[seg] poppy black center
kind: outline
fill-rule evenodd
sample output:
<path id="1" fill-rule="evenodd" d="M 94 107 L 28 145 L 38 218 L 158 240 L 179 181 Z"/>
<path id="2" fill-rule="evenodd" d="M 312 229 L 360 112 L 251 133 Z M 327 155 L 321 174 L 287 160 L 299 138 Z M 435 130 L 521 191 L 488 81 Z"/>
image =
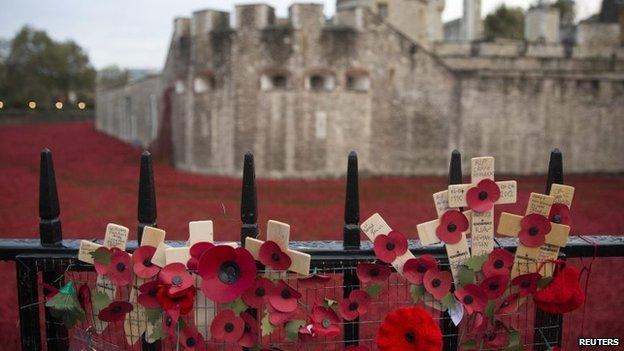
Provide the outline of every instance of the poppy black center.
<path id="1" fill-rule="evenodd" d="M 280 296 L 284 299 L 290 299 L 291 297 L 292 296 L 290 291 L 285 289 L 284 288 L 281 292 Z"/>
<path id="2" fill-rule="evenodd" d="M 491 332 L 489 333 L 487 333 L 486 336 L 489 341 L 492 341 L 496 338 L 496 334 Z"/>
<path id="3" fill-rule="evenodd" d="M 155 297 L 157 294 L 157 288 L 155 287 L 153 287 L 149 289 L 148 294 L 150 296 Z"/>
<path id="4" fill-rule="evenodd" d="M 191 337 L 186 340 L 186 346 L 191 347 L 195 346 L 197 342 L 196 342 L 195 338 Z"/>
<path id="5" fill-rule="evenodd" d="M 226 261 L 220 266 L 218 274 L 219 280 L 224 283 L 229 285 L 235 283 L 239 279 L 240 273 L 240 268 L 236 262 L 232 261 Z"/>
<path id="6" fill-rule="evenodd" d="M 405 334 L 405 340 L 409 343 L 415 343 L 416 339 L 414 332 L 410 331 Z"/>
<path id="7" fill-rule="evenodd" d="M 173 276 L 171 280 L 172 285 L 176 286 L 180 286 L 181 285 L 183 281 L 182 277 L 175 275 L 177 276 Z"/>
<path id="8" fill-rule="evenodd" d="M 172 324 L 172 319 L 171 317 L 167 317 L 165 322 L 166 326 L 171 326 Z"/>
<path id="9" fill-rule="evenodd" d="M 498 290 L 499 286 L 498 282 L 492 282 L 491 284 L 490 282 L 489 289 L 493 291 Z"/>
<path id="10" fill-rule="evenodd" d="M 393 242 L 388 242 L 386 245 L 386 249 L 390 251 L 394 250 L 395 248 L 395 243 Z"/>
<path id="11" fill-rule="evenodd" d="M 117 263 L 116 267 L 117 271 L 121 272 L 125 271 L 126 267 L 125 263 L 121 262 L 120 262 L 118 263 Z"/>
<path id="12" fill-rule="evenodd" d="M 147 258 L 143 260 L 143 265 L 146 267 L 151 267 L 153 265 L 150 259 L 148 258 Z"/>
<path id="13" fill-rule="evenodd" d="M 441 284 L 441 283 L 440 279 L 436 278 L 434 280 L 433 278 L 431 285 L 435 288 L 439 287 Z"/>
<path id="14" fill-rule="evenodd" d="M 488 198 L 488 193 L 485 191 L 480 191 L 478 195 L 478 198 L 483 201 L 484 200 Z"/>
<path id="15" fill-rule="evenodd" d="M 245 333 L 247 333 L 251 332 L 251 328 L 249 324 L 245 323 L 244 330 Z"/>
<path id="16" fill-rule="evenodd" d="M 510 302 L 506 300 L 507 301 L 504 301 L 501 305 L 501 307 L 506 307 L 510 305 Z"/>
<path id="17" fill-rule="evenodd" d="M 234 329 L 234 325 L 233 324 L 228 322 L 224 325 L 224 329 L 227 333 L 231 333 Z"/>
<path id="18" fill-rule="evenodd" d="M 424 273 L 426 272 L 428 267 L 424 264 L 420 263 L 417 268 L 417 272 L 420 273 Z"/>
<path id="19" fill-rule="evenodd" d="M 531 284 L 529 281 L 522 281 L 520 285 L 523 288 L 529 288 Z"/>
<path id="20" fill-rule="evenodd" d="M 265 289 L 262 287 L 258 287 L 255 291 L 255 295 L 258 297 L 264 297 L 266 293 Z"/>
<path id="21" fill-rule="evenodd" d="M 276 262 L 280 260 L 280 255 L 277 253 L 273 253 L 271 256 L 272 261 L 275 261 Z"/>
<path id="22" fill-rule="evenodd" d="M 561 215 L 557 214 L 553 216 L 553 222 L 560 224 L 562 220 L 562 219 Z"/>
<path id="23" fill-rule="evenodd" d="M 504 262 L 502 260 L 498 259 L 496 260 L 495 260 L 494 264 L 493 264 L 495 268 L 499 269 L 503 268 L 504 264 Z"/>
<path id="24" fill-rule="evenodd" d="M 449 225 L 448 223 L 447 230 L 452 233 L 456 231 L 457 227 L 455 223 L 450 223 Z"/>
<path id="25" fill-rule="evenodd" d="M 122 309 L 121 306 L 114 306 L 111 310 L 111 312 L 116 313 L 120 313 Z"/>
<path id="26" fill-rule="evenodd" d="M 533 226 L 534 227 L 529 228 L 528 232 L 530 236 L 535 236 L 539 233 L 539 229 L 537 227 Z"/>
<path id="27" fill-rule="evenodd" d="M 369 273 L 370 273 L 371 276 L 375 277 L 379 275 L 380 273 L 379 269 L 377 268 L 372 268 Z"/>
<path id="28" fill-rule="evenodd" d="M 468 295 L 463 298 L 463 302 L 468 305 L 472 304 L 474 300 L 472 296 Z"/>
<path id="29" fill-rule="evenodd" d="M 358 309 L 359 305 L 357 302 L 351 302 L 348 307 L 350 311 L 354 311 Z"/>
<path id="30" fill-rule="evenodd" d="M 331 325 L 331 321 L 328 319 L 323 319 L 322 322 L 322 326 L 325 328 L 329 328 Z"/>

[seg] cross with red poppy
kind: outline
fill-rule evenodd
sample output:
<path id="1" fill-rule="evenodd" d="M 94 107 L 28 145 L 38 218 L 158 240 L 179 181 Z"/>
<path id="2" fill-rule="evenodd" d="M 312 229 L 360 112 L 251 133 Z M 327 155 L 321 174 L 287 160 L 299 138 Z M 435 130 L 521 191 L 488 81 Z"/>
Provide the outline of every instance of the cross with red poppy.
<path id="1" fill-rule="evenodd" d="M 376 246 L 381 243 L 382 249 L 386 249 L 391 255 L 391 259 L 384 259 L 384 262 L 391 263 L 396 270 L 402 274 L 403 270 L 403 267 L 407 261 L 415 257 L 407 247 L 407 242 L 404 237 L 395 238 L 391 238 L 389 234 L 397 233 L 401 236 L 404 235 L 394 231 L 378 213 L 375 213 L 361 224 L 360 228 L 364 233 L 374 244 Z M 383 241 L 377 239 L 380 238 L 388 237 L 388 239 Z M 400 251 L 397 251 L 398 247 L 401 247 Z M 405 243 L 400 244 L 398 243 L 402 241 Z"/>
<path id="2" fill-rule="evenodd" d="M 420 241 L 423 246 L 427 246 L 436 244 L 442 241 L 445 245 L 450 266 L 455 282 L 457 282 L 459 267 L 471 256 L 466 238 L 466 234 L 470 232 L 470 225 L 471 211 L 462 212 L 455 208 L 449 207 L 448 200 L 448 190 L 444 190 L 433 194 L 433 198 L 438 218 L 434 220 L 416 225 Z"/>
<path id="3" fill-rule="evenodd" d="M 103 245 L 98 244 L 92 241 L 84 240 L 81 241 L 78 255 L 78 260 L 86 263 L 93 264 L 95 263 L 92 255 L 98 248 L 103 247 L 110 248 L 115 247 L 125 251 L 129 230 L 128 228 L 115 224 L 109 223 L 107 225 Z M 112 300 L 114 301 L 117 290 L 116 285 L 108 278 L 102 275 L 98 274 L 96 284 L 96 291 L 104 293 Z M 93 320 L 95 329 L 98 334 L 102 333 L 108 324 L 107 322 L 102 321 L 97 317 L 100 311 L 100 310 L 94 307 L 93 310 Z"/>
<path id="4" fill-rule="evenodd" d="M 558 184 L 552 184 L 550 192 L 550 196 L 553 196 L 554 202 L 549 213 L 549 220 L 553 223 L 561 224 L 570 226 L 571 222 L 570 209 L 574 194 L 574 187 Z M 540 248 L 540 257 L 547 261 L 552 260 L 556 260 L 559 256 L 560 247 L 546 243 Z M 554 269 L 553 265 L 549 264 L 543 266 L 544 271 L 542 275 L 544 277 L 550 277 L 553 275 Z"/>
<path id="5" fill-rule="evenodd" d="M 245 241 L 245 248 L 251 253 L 254 258 L 262 263 L 269 269 L 284 271 L 291 271 L 305 276 L 309 275 L 311 260 L 311 256 L 305 253 L 289 249 L 289 245 L 290 225 L 270 219 L 267 224 L 267 241 L 263 241 L 255 238 L 247 237 Z"/>
<path id="6" fill-rule="evenodd" d="M 542 262 L 546 262 L 548 260 L 540 254 L 541 248 L 546 244 L 552 245 L 556 247 L 562 247 L 566 245 L 570 227 L 562 224 L 552 223 L 547 217 L 550 213 L 554 200 L 553 196 L 536 193 L 531 193 L 525 214 L 525 216 L 516 215 L 504 212 L 501 215 L 497 232 L 502 235 L 518 237 L 519 241 L 511 274 L 512 279 L 519 275 L 536 272 Z"/>
<path id="7" fill-rule="evenodd" d="M 472 210 L 471 217 L 471 226 L 472 256 L 480 256 L 489 254 L 494 249 L 494 205 L 516 203 L 517 187 L 516 181 L 494 181 L 494 157 L 477 157 L 471 159 L 471 184 L 448 185 L 448 197 L 449 207 L 454 208 L 468 207 Z"/>

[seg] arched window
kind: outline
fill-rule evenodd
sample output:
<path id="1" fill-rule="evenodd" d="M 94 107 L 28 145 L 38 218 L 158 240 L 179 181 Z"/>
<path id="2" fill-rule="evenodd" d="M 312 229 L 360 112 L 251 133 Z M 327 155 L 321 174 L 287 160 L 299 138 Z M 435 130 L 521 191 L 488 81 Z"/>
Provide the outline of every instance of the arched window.
<path id="1" fill-rule="evenodd" d="M 290 88 L 289 75 L 288 71 L 280 70 L 274 70 L 264 73 L 261 77 L 260 85 L 262 91 L 275 90 L 285 90 Z"/>
<path id="2" fill-rule="evenodd" d="M 347 72 L 346 79 L 346 86 L 347 90 L 358 91 L 368 91 L 370 88 L 370 79 L 368 73 L 364 70 L 352 70 Z"/>
<path id="3" fill-rule="evenodd" d="M 323 71 L 315 72 L 308 75 L 305 82 L 305 86 L 306 90 L 317 91 L 332 91 L 335 87 L 335 81 L 334 76 L 331 72 Z"/>

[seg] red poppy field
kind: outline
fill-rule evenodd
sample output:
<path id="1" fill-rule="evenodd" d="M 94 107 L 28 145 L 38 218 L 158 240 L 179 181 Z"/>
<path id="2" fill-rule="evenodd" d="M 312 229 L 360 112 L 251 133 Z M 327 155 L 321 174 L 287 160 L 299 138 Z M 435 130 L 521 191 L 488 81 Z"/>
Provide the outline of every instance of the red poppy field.
<path id="1" fill-rule="evenodd" d="M 39 152 L 44 147 L 49 147 L 53 153 L 60 200 L 64 238 L 102 238 L 107 223 L 117 223 L 131 228 L 131 238 L 135 239 L 139 150 L 98 132 L 90 122 L 21 125 L 0 125 L 0 238 L 38 238 L 38 219 L 37 212 Z M 239 224 L 240 179 L 195 175 L 177 171 L 168 165 L 157 163 L 154 168 L 158 206 L 158 225 L 167 231 L 167 239 L 185 240 L 188 236 L 188 222 L 192 220 L 213 219 L 216 240 L 237 240 L 240 231 Z M 341 238 L 344 201 L 344 179 L 306 180 L 260 180 L 258 184 L 259 223 L 262 229 L 269 218 L 292 224 L 291 240 L 337 240 Z M 360 179 L 361 220 L 376 212 L 382 214 L 392 227 L 415 239 L 415 225 L 436 217 L 431 194 L 445 187 L 445 177 L 376 177 Z M 567 341 L 566 350 L 576 349 L 576 336 L 601 337 L 624 337 L 624 325 L 613 311 L 624 288 L 624 282 L 609 275 L 624 267 L 624 258 L 591 260 L 573 260 L 577 266 L 592 266 L 586 306 L 566 317 L 564 335 Z M 602 234 L 619 235 L 624 232 L 624 223 L 620 219 L 624 204 L 624 175 L 572 175 L 565 178 L 567 183 L 576 187 L 575 201 L 572 207 L 573 234 Z M 3 304 L 0 308 L 0 338 L 6 347 L 18 345 L 15 269 L 13 263 L 0 263 L 0 277 L 7 287 L 0 292 Z M 530 191 L 543 191 L 544 176 L 517 177 L 519 191 L 517 204 L 496 206 L 496 218 L 502 211 L 523 214 Z M 511 179 L 502 175 L 498 179 Z"/>

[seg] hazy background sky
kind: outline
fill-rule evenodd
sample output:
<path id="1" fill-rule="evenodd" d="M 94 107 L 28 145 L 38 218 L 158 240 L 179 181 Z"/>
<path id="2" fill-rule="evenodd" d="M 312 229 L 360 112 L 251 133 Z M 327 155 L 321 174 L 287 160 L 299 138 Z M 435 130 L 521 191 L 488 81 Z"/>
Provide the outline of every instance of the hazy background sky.
<path id="1" fill-rule="evenodd" d="M 55 39 L 72 39 L 79 43 L 88 53 L 93 64 L 97 69 L 113 64 L 133 68 L 162 68 L 172 29 L 172 18 L 179 16 L 188 16 L 194 11 L 207 8 L 232 11 L 235 4 L 248 3 L 267 3 L 276 8 L 278 16 L 287 16 L 288 7 L 296 0 L 259 0 L 247 1 L 225 0 L 51 0 L 0 0 L 0 38 L 10 39 L 25 24 L 45 30 Z M 483 0 L 483 17 L 502 3 L 526 8 L 538 0 Z M 583 19 L 598 11 L 602 0 L 576 0 L 578 19 Z M 442 18 L 446 21 L 461 17 L 463 0 L 446 0 L 446 7 Z M 332 16 L 335 10 L 335 0 L 312 1 L 325 4 L 325 16 Z"/>

